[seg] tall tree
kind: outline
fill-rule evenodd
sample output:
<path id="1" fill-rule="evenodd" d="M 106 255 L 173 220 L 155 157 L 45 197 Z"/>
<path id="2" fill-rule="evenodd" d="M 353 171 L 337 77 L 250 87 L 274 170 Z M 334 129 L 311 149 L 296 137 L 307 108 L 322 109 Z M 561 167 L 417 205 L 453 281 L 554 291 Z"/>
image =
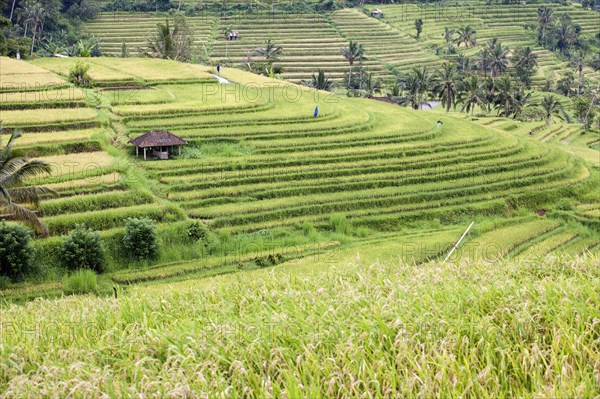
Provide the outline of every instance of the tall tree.
<path id="1" fill-rule="evenodd" d="M 485 78 L 486 76 L 487 78 L 487 73 L 489 68 L 490 58 L 489 50 L 488 48 L 484 48 L 478 52 L 476 56 L 476 64 L 479 69 L 483 72 Z"/>
<path id="2" fill-rule="evenodd" d="M 582 94 L 584 86 L 584 75 L 585 59 L 582 53 L 574 54 L 570 59 L 570 64 L 573 69 L 577 72 L 579 80 L 578 94 Z"/>
<path id="3" fill-rule="evenodd" d="M 514 111 L 516 99 L 516 91 L 510 78 L 505 76 L 497 80 L 496 85 L 497 90 L 496 105 L 496 109 L 503 114 L 504 118 L 510 116 Z"/>
<path id="4" fill-rule="evenodd" d="M 492 45 L 489 51 L 489 68 L 493 77 L 497 77 L 504 72 L 507 68 L 509 63 L 509 59 L 508 57 L 509 51 L 507 48 L 503 47 L 501 43 L 497 42 Z"/>
<path id="5" fill-rule="evenodd" d="M 482 85 L 479 79 L 476 75 L 473 75 L 461 81 L 458 87 L 458 91 L 457 102 L 462 104 L 461 112 L 471 112 L 473 115 L 476 106 L 484 107 L 485 103 L 485 94 L 482 88 Z"/>
<path id="6" fill-rule="evenodd" d="M 450 29 L 447 27 L 445 27 L 444 30 L 444 39 L 447 45 L 454 41 L 454 35 L 455 31 Z"/>
<path id="7" fill-rule="evenodd" d="M 555 48 L 558 49 L 562 56 L 568 55 L 573 44 L 576 42 L 578 35 L 569 17 L 568 16 L 562 17 L 562 15 L 557 24 L 552 26 L 552 33 L 554 45 Z"/>
<path id="8" fill-rule="evenodd" d="M 511 58 L 511 61 L 515 70 L 515 74 L 524 85 L 528 88 L 531 86 L 531 79 L 537 67 L 537 56 L 530 47 L 516 49 L 514 53 Z"/>
<path id="9" fill-rule="evenodd" d="M 457 38 L 454 39 L 457 44 L 459 48 L 461 44 L 465 44 L 467 48 L 476 44 L 476 37 L 475 39 L 476 32 L 471 26 L 467 25 L 460 27 L 457 31 Z"/>
<path id="10" fill-rule="evenodd" d="M 341 54 L 345 57 L 349 64 L 349 68 L 348 79 L 347 87 L 350 87 L 351 83 L 352 73 L 352 67 L 356 61 L 361 61 L 365 59 L 364 54 L 364 49 L 362 45 L 350 40 L 348 47 L 344 47 L 340 49 Z"/>
<path id="11" fill-rule="evenodd" d="M 189 61 L 192 55 L 193 39 L 191 32 L 184 15 L 177 13 L 174 18 L 174 28 L 172 29 L 168 18 L 166 19 L 165 24 L 159 23 L 155 34 L 148 39 L 148 49 L 150 57 L 168 59 L 179 61 Z"/>
<path id="12" fill-rule="evenodd" d="M 419 68 L 414 68 L 406 75 L 399 77 L 397 84 L 399 96 L 393 98 L 393 100 L 403 105 L 409 105 L 414 109 L 421 109 L 424 100 L 427 95 L 428 94 L 432 84 L 432 79 L 426 68 L 423 67 Z"/>
<path id="13" fill-rule="evenodd" d="M 560 115 L 563 109 L 560 103 L 554 95 L 549 94 L 549 95 L 544 96 L 540 104 L 540 107 L 544 113 L 547 126 L 552 122 L 552 116 L 556 116 L 560 117 Z"/>
<path id="14" fill-rule="evenodd" d="M 423 20 L 420 18 L 419 18 L 415 20 L 416 37 L 417 39 L 419 38 L 422 31 L 423 24 Z"/>
<path id="15" fill-rule="evenodd" d="M 553 10 L 546 6 L 542 6 L 538 8 L 537 15 L 538 21 L 540 28 L 539 27 L 540 33 L 538 39 L 539 43 L 546 46 L 547 42 L 547 34 L 548 26 L 552 23 L 554 19 Z"/>
<path id="16" fill-rule="evenodd" d="M 47 236 L 48 230 L 35 213 L 22 204 L 30 204 L 37 206 L 42 198 L 57 195 L 53 190 L 43 187 L 25 185 L 24 181 L 28 178 L 51 173 L 51 166 L 45 162 L 38 160 L 33 160 L 23 157 L 16 157 L 13 155 L 12 148 L 16 139 L 21 136 L 19 132 L 13 132 L 10 137 L 7 144 L 0 152 L 0 213 L 23 222 L 31 227 L 39 234 L 43 236 Z"/>
<path id="17" fill-rule="evenodd" d="M 459 74 L 455 65 L 447 62 L 442 64 L 441 69 L 436 72 L 434 77 L 435 83 L 433 91 L 440 99 L 447 112 L 449 112 L 450 108 L 454 105 L 457 93 L 457 87 L 459 83 Z"/>

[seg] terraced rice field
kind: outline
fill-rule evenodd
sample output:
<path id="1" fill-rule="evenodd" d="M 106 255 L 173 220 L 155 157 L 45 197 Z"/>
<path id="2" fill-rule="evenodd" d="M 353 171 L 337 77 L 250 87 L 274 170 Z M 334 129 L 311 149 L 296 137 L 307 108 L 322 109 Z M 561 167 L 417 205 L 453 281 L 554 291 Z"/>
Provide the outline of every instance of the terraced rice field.
<path id="1" fill-rule="evenodd" d="M 439 55 L 444 56 L 443 48 L 446 43 L 444 39 L 444 28 L 455 30 L 464 25 L 469 25 L 476 30 L 477 45 L 465 50 L 464 44 L 458 49 L 468 55 L 473 55 L 492 38 L 498 38 L 502 43 L 510 48 L 530 46 L 537 55 L 539 66 L 538 72 L 533 81 L 542 85 L 546 77 L 556 78 L 566 70 L 571 69 L 568 63 L 561 59 L 555 54 L 537 45 L 537 31 L 525 28 L 527 24 L 537 24 L 537 10 L 542 4 L 552 8 L 556 17 L 566 12 L 572 17 L 574 22 L 581 26 L 582 35 L 593 37 L 600 29 L 600 16 L 597 12 L 587 11 L 575 6 L 565 6 L 553 3 L 518 4 L 518 5 L 487 4 L 488 2 L 472 0 L 455 4 L 447 4 L 443 6 L 431 4 L 409 4 L 376 6 L 385 13 L 381 21 L 393 27 L 408 36 L 415 36 L 414 19 L 419 18 L 423 19 L 423 31 L 419 40 L 422 47 L 429 48 L 432 53 L 436 47 L 440 48 Z M 586 77 L 598 80 L 600 75 L 586 66 L 584 73 Z"/>
<path id="2" fill-rule="evenodd" d="M 568 11 L 575 23 L 580 24 L 584 36 L 593 36 L 599 31 L 600 17 L 597 13 L 575 6 L 564 6 L 556 3 L 507 5 L 491 4 L 482 0 L 470 0 L 459 4 L 425 4 L 369 5 L 364 9 L 344 9 L 329 13 L 315 13 L 289 14 L 275 4 L 271 10 L 259 7 L 252 12 L 238 11 L 223 15 L 208 12 L 201 16 L 189 18 L 200 55 L 214 64 L 219 63 L 246 67 L 249 53 L 271 39 L 283 48 L 280 64 L 284 67 L 283 77 L 295 83 L 309 78 L 321 68 L 334 80 L 340 81 L 348 70 L 348 64 L 339 51 L 350 39 L 363 44 L 367 59 L 364 63 L 367 71 L 388 82 L 393 79 L 393 71 L 404 72 L 419 65 L 434 69 L 445 60 L 443 32 L 445 27 L 453 29 L 469 24 L 476 30 L 477 45 L 465 50 L 464 45 L 458 50 L 473 56 L 490 38 L 496 38 L 509 47 L 530 46 L 538 56 L 539 68 L 533 82 L 541 86 L 547 77 L 558 78 L 570 65 L 555 54 L 537 45 L 535 31 L 525 27 L 536 22 L 537 8 L 544 4 L 551 7 L 557 16 Z M 102 38 L 102 49 L 106 54 L 120 55 L 122 42 L 128 43 L 130 51 L 138 47 L 144 47 L 146 38 L 151 35 L 157 23 L 163 22 L 167 15 L 134 13 L 104 13 L 96 20 L 86 25 L 86 31 Z M 416 17 L 424 20 L 423 34 L 416 40 L 414 24 Z M 225 40 L 224 30 L 240 32 L 240 39 L 233 41 Z M 586 66 L 584 73 L 587 78 L 598 80 L 600 75 Z M 369 10 L 380 8 L 385 15 L 379 19 L 370 17 Z M 250 62 L 259 60 L 252 56 Z"/>
<path id="3" fill-rule="evenodd" d="M 150 37 L 155 33 L 157 24 L 161 23 L 165 24 L 166 16 L 156 13 L 148 13 L 111 12 L 107 13 L 101 13 L 97 19 L 85 25 L 85 31 L 89 34 L 96 35 L 102 38 L 101 50 L 107 54 L 121 54 L 123 42 L 132 56 L 139 56 L 145 53 L 147 40 Z M 188 25 L 193 34 L 194 43 L 200 47 L 208 45 L 215 18 L 210 16 L 203 16 L 199 17 L 190 17 L 187 19 Z"/>
<path id="4" fill-rule="evenodd" d="M 21 101 L 21 91 L 6 92 L 2 108 L 6 126 L 22 127 L 26 130 L 17 150 L 46 160 L 54 166 L 53 175 L 30 181 L 58 190 L 61 197 L 44 202 L 39 210 L 53 237 L 49 244 L 81 223 L 101 232 L 108 239 L 121 228 L 127 217 L 150 217 L 166 235 L 186 228 L 181 224 L 192 219 L 201 220 L 220 235 L 240 240 L 276 237 L 278 231 L 300 231 L 305 224 L 327 232 L 335 215 L 341 215 L 366 236 L 357 241 L 363 246 L 379 247 L 389 260 L 398 250 L 402 259 L 416 261 L 443 256 L 471 220 L 477 220 L 477 228 L 466 238 L 464 250 L 455 256 L 494 260 L 499 257 L 526 254 L 538 243 L 546 254 L 570 250 L 579 253 L 598 250 L 596 203 L 600 200 L 587 192 L 598 182 L 597 166 L 551 142 L 536 141 L 520 133 L 527 125 L 509 131 L 501 128 L 504 119 L 470 121 L 466 116 L 411 110 L 366 99 L 345 98 L 226 67 L 220 74 L 233 83 L 220 85 L 211 79 L 208 68 L 154 60 L 97 58 L 89 61 L 98 68 L 96 77 L 106 86 L 78 92 L 76 108 L 62 108 L 54 102 L 50 113 L 41 101 Z M 223 254 L 198 265 L 193 249 L 177 261 L 137 271 L 114 271 L 113 281 L 136 282 L 216 271 L 229 272 L 257 257 L 250 243 L 241 252 Z M 182 156 L 167 162 L 137 160 L 128 140 L 152 129 L 166 129 L 190 141 Z M 333 235 L 313 244 L 304 242 L 290 250 L 284 239 L 276 242 L 271 250 L 283 257 L 299 257 L 345 247 L 345 240 Z M 557 203 L 565 196 L 576 202 L 584 195 L 586 205 L 573 210 L 577 219 L 566 224 Z M 44 66 L 62 76 L 69 70 L 72 60 L 35 60 L 35 67 Z M 107 87 L 126 87 L 133 77 L 136 83 L 131 95 L 114 97 Z M 162 82 L 154 72 L 165 66 L 180 78 Z M 557 218 L 534 216 L 537 208 L 547 208 L 557 213 Z M 80 99 L 96 96 L 101 100 L 93 105 Z M 320 110 L 319 117 L 312 116 L 316 104 Z M 42 93 L 26 92 L 41 99 Z"/>

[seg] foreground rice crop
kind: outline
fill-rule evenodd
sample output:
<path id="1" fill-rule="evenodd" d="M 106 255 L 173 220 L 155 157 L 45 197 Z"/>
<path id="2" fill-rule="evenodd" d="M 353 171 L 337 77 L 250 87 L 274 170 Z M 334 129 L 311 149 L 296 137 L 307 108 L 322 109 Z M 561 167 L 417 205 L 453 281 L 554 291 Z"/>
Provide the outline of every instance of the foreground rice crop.
<path id="1" fill-rule="evenodd" d="M 600 348 L 598 342 L 600 279 L 597 257 L 547 258 L 538 262 L 464 262 L 443 264 L 361 263 L 361 249 L 352 262 L 339 262 L 334 258 L 309 258 L 266 270 L 167 285 L 140 287 L 119 293 L 119 298 L 73 297 L 4 308 L 0 317 L 1 341 L 0 391 L 8 398 L 35 397 L 153 397 L 418 397 L 595 397 L 599 395 Z"/>

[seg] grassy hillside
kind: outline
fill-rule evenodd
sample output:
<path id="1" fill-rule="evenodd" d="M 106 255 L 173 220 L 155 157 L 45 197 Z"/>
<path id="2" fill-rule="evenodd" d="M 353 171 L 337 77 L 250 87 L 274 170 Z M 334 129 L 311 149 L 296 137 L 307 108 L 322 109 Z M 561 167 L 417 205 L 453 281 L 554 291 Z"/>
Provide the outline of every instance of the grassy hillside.
<path id="1" fill-rule="evenodd" d="M 358 251 L 351 262 L 309 260 L 245 274 L 123 290 L 118 299 L 83 296 L 4 307 L 0 319 L 3 335 L 0 344 L 0 390 L 7 399 L 31 396 L 119 397 L 124 396 L 202 397 L 381 397 L 598 397 L 598 372 L 600 351 L 597 340 L 600 277 L 597 257 L 575 258 L 548 258 L 543 262 L 467 262 L 412 265 L 401 262 L 366 263 L 374 252 Z"/>

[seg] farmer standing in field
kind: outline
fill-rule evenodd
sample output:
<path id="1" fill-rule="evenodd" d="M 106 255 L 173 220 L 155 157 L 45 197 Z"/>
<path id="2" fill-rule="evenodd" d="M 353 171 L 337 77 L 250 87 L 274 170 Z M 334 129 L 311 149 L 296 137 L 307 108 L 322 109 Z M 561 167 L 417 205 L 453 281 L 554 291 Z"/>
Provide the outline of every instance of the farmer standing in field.
<path id="1" fill-rule="evenodd" d="M 221 65 L 219 64 L 217 64 L 217 72 L 219 76 L 220 74 Z"/>

